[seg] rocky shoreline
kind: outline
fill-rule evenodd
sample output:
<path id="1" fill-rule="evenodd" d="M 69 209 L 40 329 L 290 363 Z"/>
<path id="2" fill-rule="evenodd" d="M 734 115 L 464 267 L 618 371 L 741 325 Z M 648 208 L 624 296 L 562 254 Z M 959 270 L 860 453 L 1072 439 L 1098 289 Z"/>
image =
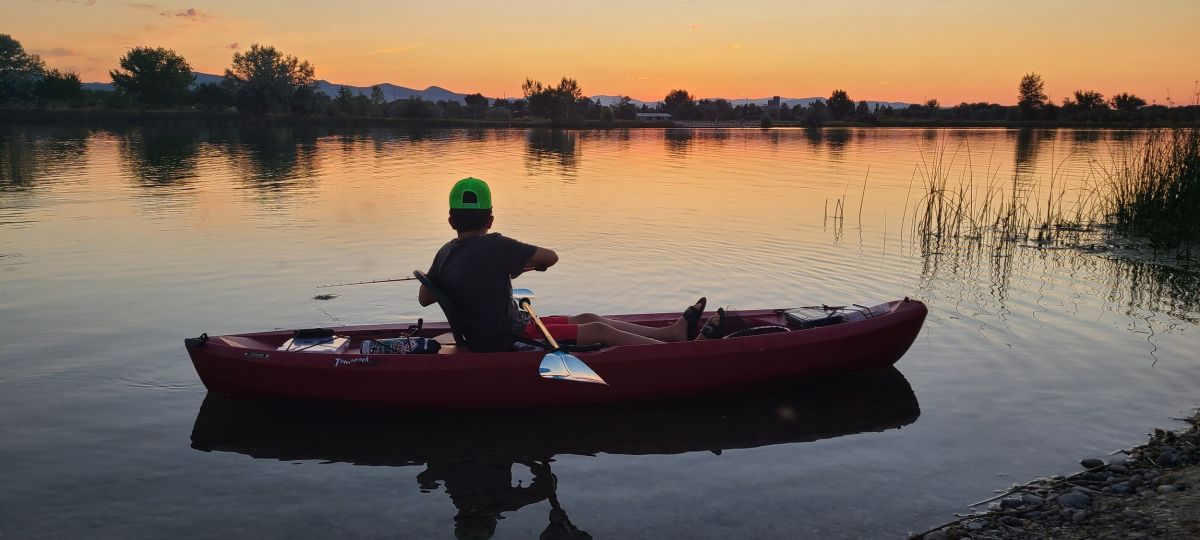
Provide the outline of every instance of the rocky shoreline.
<path id="1" fill-rule="evenodd" d="M 1155 430 L 1147 444 L 1119 452 L 1106 459 L 1089 458 L 1080 461 L 1085 470 L 1071 475 L 1037 479 L 979 504 L 988 503 L 988 511 L 963 516 L 958 520 L 910 537 L 925 540 L 1060 538 L 1067 539 L 1200 538 L 1200 411 L 1187 420 L 1191 427 L 1182 432 Z"/>

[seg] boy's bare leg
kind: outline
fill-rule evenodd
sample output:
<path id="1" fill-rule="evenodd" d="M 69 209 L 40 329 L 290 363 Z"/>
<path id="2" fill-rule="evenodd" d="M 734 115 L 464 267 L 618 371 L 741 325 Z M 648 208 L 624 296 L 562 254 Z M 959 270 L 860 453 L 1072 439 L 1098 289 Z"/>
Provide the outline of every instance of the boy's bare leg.
<path id="1" fill-rule="evenodd" d="M 649 337 L 624 331 L 608 325 L 602 322 L 586 322 L 578 325 L 577 342 L 582 345 L 597 343 L 603 343 L 609 346 L 628 345 L 659 344 L 663 341 Z M 638 327 L 642 329 L 649 327 Z"/>
<path id="2" fill-rule="evenodd" d="M 681 318 L 671 325 L 663 327 L 650 327 L 604 317 L 591 313 L 586 313 L 568 317 L 568 323 L 581 325 L 596 323 L 605 325 L 621 332 L 638 336 L 647 337 L 660 342 L 671 342 L 682 341 L 686 339 L 687 324 L 685 320 Z"/>

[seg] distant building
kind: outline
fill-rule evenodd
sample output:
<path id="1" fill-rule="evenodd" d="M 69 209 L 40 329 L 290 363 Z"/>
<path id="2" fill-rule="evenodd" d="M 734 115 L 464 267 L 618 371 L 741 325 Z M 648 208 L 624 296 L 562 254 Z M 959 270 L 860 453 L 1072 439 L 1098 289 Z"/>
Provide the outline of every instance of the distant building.
<path id="1" fill-rule="evenodd" d="M 768 100 L 766 108 L 768 112 L 774 112 L 779 110 L 781 106 L 781 96 L 775 96 Z"/>
<path id="2" fill-rule="evenodd" d="M 666 113 L 636 113 L 636 121 L 670 121 L 672 118 L 670 114 Z"/>

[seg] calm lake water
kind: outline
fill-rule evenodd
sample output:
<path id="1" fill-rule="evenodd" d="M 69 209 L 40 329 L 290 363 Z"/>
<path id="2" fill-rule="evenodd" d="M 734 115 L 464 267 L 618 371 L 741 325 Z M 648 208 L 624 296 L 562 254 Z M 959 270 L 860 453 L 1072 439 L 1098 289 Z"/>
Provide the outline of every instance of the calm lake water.
<path id="1" fill-rule="evenodd" d="M 1072 202 L 1085 194 L 1093 169 L 1140 138 L 1135 132 L 1060 130 L 840 130 L 428 131 L 213 128 L 100 130 L 0 126 L 0 464 L 0 537 L 311 537 L 530 538 L 561 520 L 554 507 L 595 538 L 897 537 L 938 524 L 1011 483 L 1078 470 L 1078 460 L 1137 444 L 1151 427 L 1170 425 L 1197 405 L 1200 272 L 1105 246 L 1075 249 L 1016 240 L 1000 247 L 961 242 L 921 243 L 912 226 L 931 159 L 941 156 L 956 185 L 1001 185 L 1040 201 L 1053 192 Z M 417 415 L 335 408 L 297 409 L 208 398 L 182 346 L 184 337 L 295 327 L 442 319 L 436 308 L 419 308 L 412 283 L 344 287 L 333 301 L 314 301 L 317 284 L 402 276 L 427 264 L 452 233 L 445 221 L 445 194 L 454 181 L 470 174 L 490 181 L 496 205 L 496 231 L 557 250 L 563 259 L 552 271 L 524 276 L 518 282 L 537 291 L 540 313 L 680 311 L 702 294 L 714 305 L 756 308 L 916 297 L 928 303 L 930 314 L 920 338 L 891 372 L 805 383 L 756 396 L 597 410 L 475 415 Z"/>

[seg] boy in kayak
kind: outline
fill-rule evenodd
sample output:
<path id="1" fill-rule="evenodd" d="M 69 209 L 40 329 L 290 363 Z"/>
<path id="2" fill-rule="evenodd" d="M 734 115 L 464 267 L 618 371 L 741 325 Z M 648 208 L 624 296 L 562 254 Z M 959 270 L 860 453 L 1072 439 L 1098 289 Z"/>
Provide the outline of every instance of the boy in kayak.
<path id="1" fill-rule="evenodd" d="M 445 293 L 458 312 L 458 321 L 471 349 L 477 352 L 511 351 L 515 341 L 522 339 L 542 339 L 542 334 L 526 313 L 518 309 L 512 298 L 512 279 L 529 270 L 544 271 L 558 262 L 557 254 L 549 249 L 523 243 L 489 231 L 493 224 L 491 190 L 483 180 L 466 178 L 456 182 L 450 193 L 449 223 L 459 234 L 438 251 L 427 274 Z M 610 319 L 591 313 L 569 316 L 540 317 L 555 340 L 572 340 L 579 344 L 634 345 L 695 339 L 706 299 L 702 298 L 694 305 L 689 307 L 675 324 L 664 327 L 650 327 Z M 422 284 L 418 296 L 419 304 L 427 306 L 438 301 L 432 292 Z"/>

